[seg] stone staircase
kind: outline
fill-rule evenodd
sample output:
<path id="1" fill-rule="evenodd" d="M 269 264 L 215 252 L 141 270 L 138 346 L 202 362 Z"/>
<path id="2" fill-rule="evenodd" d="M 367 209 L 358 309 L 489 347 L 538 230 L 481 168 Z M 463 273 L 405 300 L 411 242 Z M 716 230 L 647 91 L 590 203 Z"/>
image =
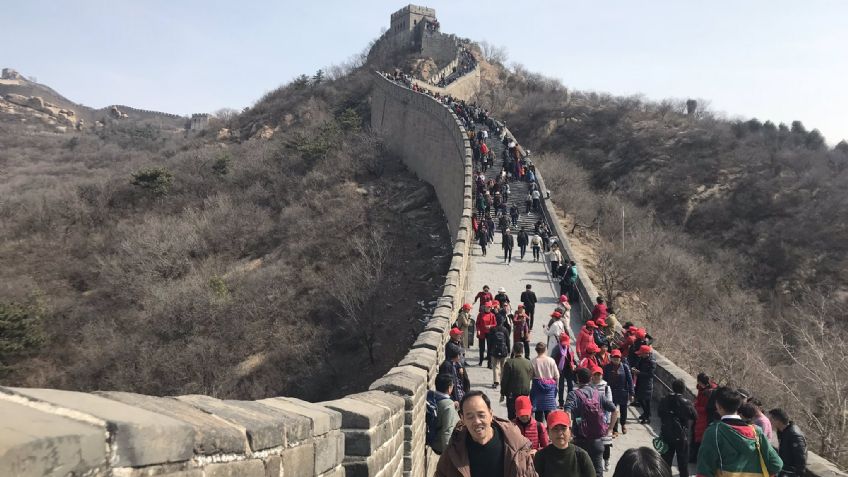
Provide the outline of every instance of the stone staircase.
<path id="1" fill-rule="evenodd" d="M 510 189 L 510 193 L 507 202 L 507 209 L 511 208 L 515 204 L 518 208 L 520 213 L 518 223 L 518 228 L 511 228 L 513 235 L 522 227 L 531 234 L 534 229 L 536 222 L 540 220 L 544 222 L 544 218 L 541 212 L 533 212 L 525 213 L 526 208 L 525 201 L 529 190 L 530 184 L 525 181 L 514 180 L 509 183 Z M 503 165 L 503 151 L 506 149 L 499 138 L 490 132 L 489 137 L 486 141 L 487 146 L 495 152 L 494 166 L 488 169 L 485 174 L 487 180 L 496 178 L 502 169 Z M 474 165 L 476 171 L 480 169 L 479 164 Z M 478 213 L 478 220 L 482 219 L 482 214 Z"/>

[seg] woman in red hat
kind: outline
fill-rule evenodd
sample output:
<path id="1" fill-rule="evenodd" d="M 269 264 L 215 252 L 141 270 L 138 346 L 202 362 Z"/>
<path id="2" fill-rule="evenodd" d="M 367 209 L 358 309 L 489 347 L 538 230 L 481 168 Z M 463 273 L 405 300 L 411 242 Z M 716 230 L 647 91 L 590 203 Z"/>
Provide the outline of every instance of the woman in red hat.
<path id="1" fill-rule="evenodd" d="M 590 320 L 582 327 L 580 333 L 578 334 L 576 347 L 578 358 L 583 358 L 587 347 L 590 343 L 594 345 L 594 330 L 596 326 L 595 322 Z"/>

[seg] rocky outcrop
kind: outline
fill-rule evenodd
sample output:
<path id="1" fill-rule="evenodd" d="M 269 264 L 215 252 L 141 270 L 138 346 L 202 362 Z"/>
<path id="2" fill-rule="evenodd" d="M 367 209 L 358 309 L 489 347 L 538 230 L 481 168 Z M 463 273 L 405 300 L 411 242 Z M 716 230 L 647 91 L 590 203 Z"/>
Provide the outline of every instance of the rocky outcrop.
<path id="1" fill-rule="evenodd" d="M 2 75 L 0 79 L 9 80 L 24 80 L 23 76 L 15 70 L 11 68 L 2 68 Z"/>
<path id="2" fill-rule="evenodd" d="M 109 110 L 109 115 L 114 119 L 121 120 L 119 119 L 124 119 L 128 117 L 128 115 L 120 110 L 117 106 L 112 106 Z"/>
<path id="3" fill-rule="evenodd" d="M 12 93 L 4 95 L 5 100 L 12 105 L 20 107 L 18 108 L 6 106 L 3 112 L 26 112 L 22 108 L 36 112 L 33 115 L 49 125 L 60 124 L 64 127 L 76 127 L 79 121 L 76 114 L 73 110 L 62 108 L 46 101 L 42 97 L 36 96 L 29 97 Z"/>

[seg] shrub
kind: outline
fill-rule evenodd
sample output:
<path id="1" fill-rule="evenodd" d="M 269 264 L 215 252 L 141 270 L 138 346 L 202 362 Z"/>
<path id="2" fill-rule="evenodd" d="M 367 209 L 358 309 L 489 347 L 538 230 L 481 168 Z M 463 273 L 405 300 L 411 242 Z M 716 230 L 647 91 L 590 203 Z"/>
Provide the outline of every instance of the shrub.
<path id="1" fill-rule="evenodd" d="M 173 174 L 166 169 L 161 167 L 155 167 L 153 168 L 146 168 L 132 174 L 132 179 L 131 183 L 158 196 L 166 195 L 173 181 Z"/>

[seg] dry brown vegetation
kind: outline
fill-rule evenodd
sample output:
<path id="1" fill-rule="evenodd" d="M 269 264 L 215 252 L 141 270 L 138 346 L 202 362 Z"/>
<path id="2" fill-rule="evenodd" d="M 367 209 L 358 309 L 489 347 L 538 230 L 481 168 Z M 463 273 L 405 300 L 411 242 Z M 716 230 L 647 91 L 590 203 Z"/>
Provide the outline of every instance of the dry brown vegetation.
<path id="1" fill-rule="evenodd" d="M 809 435 L 814 451 L 843 465 L 848 464 L 848 338 L 844 330 L 846 311 L 843 289 L 848 274 L 845 234 L 848 195 L 842 186 L 848 178 L 848 144 L 828 150 L 817 131 L 807 132 L 799 121 L 790 127 L 757 121 L 726 121 L 702 108 L 687 116 L 684 101 L 655 102 L 590 93 L 567 93 L 561 84 L 518 68 L 490 76 L 480 100 L 505 119 L 511 129 L 527 147 L 542 155 L 536 158 L 553 198 L 568 215 L 567 221 L 577 239 L 592 245 L 593 253 L 587 268 L 600 291 L 610 297 L 624 320 L 647 324 L 664 354 L 692 374 L 704 370 L 721 381 L 751 389 L 767 406 L 785 406 Z"/>
<path id="2" fill-rule="evenodd" d="M 447 230 L 437 203 L 401 215 L 388 206 L 424 185 L 394 159 L 383 153 L 378 139 L 366 130 L 370 81 L 367 72 L 358 71 L 337 81 L 294 82 L 268 94 L 248 111 L 220 119 L 208 133 L 184 135 L 137 122 L 111 123 L 101 131 L 71 135 L 31 134 L 15 123 L 0 123 L 3 150 L 0 159 L 0 363 L 3 384 L 87 390 L 112 389 L 160 395 L 194 393 L 245 399 L 284 394 L 320 401 L 361 389 L 395 363 L 408 349 L 425 311 L 417 302 L 434 296 L 449 259 Z M 374 324 L 366 345 L 333 292 L 370 256 L 357 245 L 376 234 L 390 251 L 382 272 L 356 291 Z M 249 139 L 263 125 L 278 129 L 271 140 Z M 224 125 L 236 132 L 236 140 L 215 141 L 216 129 Z"/>

